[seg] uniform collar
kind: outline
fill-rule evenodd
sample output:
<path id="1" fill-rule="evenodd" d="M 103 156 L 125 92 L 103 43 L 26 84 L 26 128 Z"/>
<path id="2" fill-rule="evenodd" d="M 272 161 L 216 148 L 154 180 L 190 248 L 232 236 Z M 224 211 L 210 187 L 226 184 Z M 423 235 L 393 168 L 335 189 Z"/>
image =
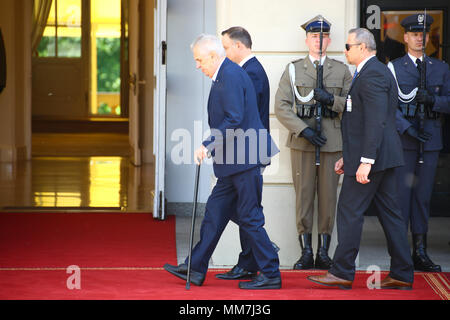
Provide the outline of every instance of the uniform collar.
<path id="1" fill-rule="evenodd" d="M 308 55 L 308 56 L 310 60 L 313 65 L 314 66 L 315 66 L 314 61 L 319 60 L 317 59 L 316 59 L 310 55 Z M 320 65 L 323 65 L 326 58 L 326 55 L 325 55 L 323 56 L 322 57 L 320 63 Z"/>
<path id="2" fill-rule="evenodd" d="M 416 57 L 412 55 L 408 52 L 408 55 L 411 60 L 412 60 L 413 64 L 417 67 L 416 59 L 418 59 L 422 61 L 422 57 L 423 59 L 422 55 L 420 58 L 416 58 Z"/>

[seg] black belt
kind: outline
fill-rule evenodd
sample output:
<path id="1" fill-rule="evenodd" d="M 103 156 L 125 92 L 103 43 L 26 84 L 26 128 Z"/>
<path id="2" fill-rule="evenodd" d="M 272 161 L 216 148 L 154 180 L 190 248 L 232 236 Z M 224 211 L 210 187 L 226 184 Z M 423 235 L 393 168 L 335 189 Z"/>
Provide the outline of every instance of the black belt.
<path id="1" fill-rule="evenodd" d="M 316 114 L 316 110 L 315 105 L 296 104 L 297 114 L 298 118 L 313 118 Z M 322 117 L 324 118 L 328 118 L 332 119 L 338 117 L 338 113 L 331 110 L 323 106 L 322 111 Z"/>
<path id="2" fill-rule="evenodd" d="M 418 117 L 418 106 L 415 104 L 399 104 L 399 109 L 403 116 L 408 119 L 414 119 L 414 118 Z M 424 115 L 426 119 L 428 119 L 435 120 L 439 118 L 439 113 L 437 112 L 432 111 L 430 107 L 425 107 L 425 113 Z"/>

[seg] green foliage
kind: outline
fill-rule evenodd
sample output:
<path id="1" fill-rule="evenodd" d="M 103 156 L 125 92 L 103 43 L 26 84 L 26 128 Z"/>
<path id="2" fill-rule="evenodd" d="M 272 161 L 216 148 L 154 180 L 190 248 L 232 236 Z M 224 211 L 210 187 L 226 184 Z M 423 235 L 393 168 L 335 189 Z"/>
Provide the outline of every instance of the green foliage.
<path id="1" fill-rule="evenodd" d="M 120 38 L 97 38 L 97 53 L 98 83 L 98 92 L 120 92 Z"/>
<path id="2" fill-rule="evenodd" d="M 111 114 L 111 107 L 109 107 L 109 105 L 103 102 L 102 102 L 99 107 L 98 110 L 98 114 L 102 115 L 106 115 Z"/>
<path id="3" fill-rule="evenodd" d="M 81 37 L 58 37 L 58 57 L 81 57 Z M 55 41 L 55 37 L 42 37 L 37 49 L 39 57 L 55 57 L 56 51 Z"/>

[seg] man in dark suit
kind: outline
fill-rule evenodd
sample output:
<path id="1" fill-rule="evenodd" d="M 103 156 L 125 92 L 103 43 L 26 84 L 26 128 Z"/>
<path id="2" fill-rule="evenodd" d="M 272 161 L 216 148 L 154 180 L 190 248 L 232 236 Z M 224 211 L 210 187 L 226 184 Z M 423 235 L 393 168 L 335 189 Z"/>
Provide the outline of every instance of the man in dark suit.
<path id="1" fill-rule="evenodd" d="M 208 268 L 209 261 L 222 233 L 231 217 L 236 214 L 239 227 L 247 234 L 251 250 L 256 262 L 259 273 L 252 281 L 238 283 L 241 289 L 281 289 L 281 280 L 278 257 L 264 228 L 264 217 L 261 204 L 262 188 L 261 166 L 265 166 L 278 151 L 271 137 L 261 122 L 257 108 L 256 95 L 251 79 L 243 69 L 227 58 L 220 39 L 211 35 L 200 35 L 192 45 L 193 55 L 198 69 L 213 80 L 208 102 L 208 118 L 211 134 L 194 153 L 195 162 L 200 163 L 209 153 L 213 155 L 214 165 L 214 172 L 218 180 L 207 201 L 205 214 L 200 231 L 200 240 L 193 249 L 191 259 L 191 282 L 196 285 L 202 285 Z M 165 270 L 182 279 L 187 279 L 187 262 L 178 266 L 164 265 Z M 236 212 L 222 209 L 231 206 L 235 202 Z"/>
<path id="2" fill-rule="evenodd" d="M 412 256 L 415 269 L 427 272 L 441 272 L 441 267 L 433 262 L 427 254 L 427 238 L 430 203 L 440 151 L 443 147 L 442 130 L 442 115 L 450 112 L 450 73 L 448 64 L 437 59 L 425 56 L 425 63 L 422 62 L 423 30 L 429 31 L 433 19 L 430 15 L 417 14 L 406 17 L 401 23 L 405 30 L 404 39 L 409 53 L 391 62 L 389 66 L 398 83 L 398 92 L 397 129 L 400 135 L 406 165 L 397 169 L 398 185 L 403 214 L 406 224 L 410 226 L 413 242 L 413 251 Z M 425 108 L 423 133 L 419 127 L 418 105 L 422 102 Z M 421 67 L 426 67 L 426 89 L 417 89 L 420 85 L 420 71 Z M 424 143 L 423 163 L 419 163 L 419 143 Z M 426 44 L 429 39 L 428 32 L 426 38 Z"/>
<path id="3" fill-rule="evenodd" d="M 252 52 L 252 42 L 251 37 L 247 30 L 241 27 L 232 27 L 222 32 L 222 43 L 230 60 L 240 65 L 247 73 L 250 77 L 254 86 L 256 92 L 257 98 L 258 109 L 262 123 L 267 130 L 269 130 L 269 112 L 270 90 L 268 78 L 264 68 Z"/>
<path id="4" fill-rule="evenodd" d="M 251 78 L 256 94 L 259 115 L 264 128 L 269 131 L 269 109 L 270 91 L 268 78 L 264 68 L 252 52 L 252 42 L 251 37 L 247 30 L 241 27 L 232 27 L 222 32 L 222 43 L 229 59 L 242 67 Z M 217 278 L 225 280 L 250 279 L 255 275 L 258 269 L 255 259 L 251 251 L 248 235 L 244 232 L 242 228 L 239 228 L 239 232 L 242 252 L 239 255 L 238 262 L 230 271 L 216 275 Z M 230 208 L 223 208 L 223 210 L 228 210 L 232 212 L 236 212 L 236 203 L 232 203 Z M 238 224 L 237 216 L 230 218 Z"/>
<path id="5" fill-rule="evenodd" d="M 397 92 L 394 78 L 386 66 L 376 59 L 376 44 L 373 36 L 367 29 L 359 28 L 349 31 L 345 54 L 349 63 L 357 66 L 353 82 L 348 94 L 347 101 L 342 120 L 343 158 L 336 162 L 335 171 L 339 174 L 344 174 L 344 178 L 338 204 L 337 217 L 338 245 L 335 252 L 331 269 L 325 275 L 309 276 L 309 280 L 322 285 L 339 287 L 345 289 L 351 288 L 355 272 L 355 262 L 359 249 L 365 212 L 373 202 L 378 210 L 378 217 L 386 236 L 389 253 L 391 257 L 391 266 L 389 275 L 381 282 L 381 289 L 411 289 L 414 277 L 412 260 L 409 254 L 409 245 L 407 239 L 407 229 L 402 216 L 397 197 L 395 168 L 403 165 L 403 155 L 397 151 L 402 146 L 396 129 L 395 116 L 397 101 Z"/>

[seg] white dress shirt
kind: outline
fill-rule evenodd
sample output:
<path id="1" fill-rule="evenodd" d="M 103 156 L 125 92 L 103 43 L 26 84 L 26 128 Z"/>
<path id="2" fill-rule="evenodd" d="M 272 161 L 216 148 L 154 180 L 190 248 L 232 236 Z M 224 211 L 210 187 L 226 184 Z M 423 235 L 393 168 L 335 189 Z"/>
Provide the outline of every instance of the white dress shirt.
<path id="1" fill-rule="evenodd" d="M 213 81 L 215 82 L 219 71 L 225 59 L 225 56 L 220 63 L 212 78 Z"/>

